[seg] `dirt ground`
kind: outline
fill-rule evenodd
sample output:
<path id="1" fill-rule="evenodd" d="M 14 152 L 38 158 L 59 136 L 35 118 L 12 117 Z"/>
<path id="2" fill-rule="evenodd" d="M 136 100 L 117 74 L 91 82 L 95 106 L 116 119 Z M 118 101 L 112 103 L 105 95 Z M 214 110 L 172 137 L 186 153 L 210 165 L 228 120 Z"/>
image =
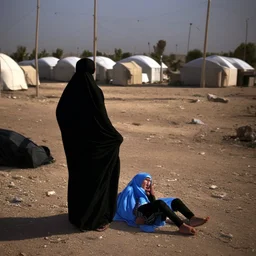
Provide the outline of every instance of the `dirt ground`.
<path id="1" fill-rule="evenodd" d="M 114 222 L 106 232 L 77 232 L 67 221 L 67 167 L 60 134 L 55 117 L 56 104 L 66 84 L 42 83 L 40 89 L 40 98 L 35 98 L 35 87 L 23 92 L 2 93 L 0 100 L 0 127 L 16 131 L 30 138 L 39 145 L 47 145 L 57 162 L 35 169 L 14 169 L 0 168 L 0 256 L 24 255 L 28 256 L 43 255 L 79 256 L 90 255 L 194 255 L 256 255 L 256 207 L 256 149 L 238 142 L 223 140 L 223 136 L 235 135 L 235 128 L 246 124 L 256 128 L 256 88 L 173 88 L 165 86 L 148 86 L 124 87 L 102 86 L 109 115 L 114 125 L 125 138 L 121 148 L 121 174 L 119 186 L 121 191 L 136 173 L 143 171 L 152 173 L 159 196 L 179 197 L 199 216 L 210 216 L 210 221 L 205 225 L 197 228 L 197 235 L 193 237 L 181 236 L 175 226 L 168 225 L 153 233 L 143 233 L 122 223 Z M 207 92 L 230 99 L 228 104 L 207 101 Z M 192 118 L 199 118 L 206 125 L 190 124 Z M 22 203 L 9 203 L 15 197 L 22 198 Z M 56 195 L 48 197 L 45 192 L 55 190 Z M 216 189 L 210 189 L 211 185 L 217 185 Z M 198 103 L 191 101 L 198 99 Z"/>

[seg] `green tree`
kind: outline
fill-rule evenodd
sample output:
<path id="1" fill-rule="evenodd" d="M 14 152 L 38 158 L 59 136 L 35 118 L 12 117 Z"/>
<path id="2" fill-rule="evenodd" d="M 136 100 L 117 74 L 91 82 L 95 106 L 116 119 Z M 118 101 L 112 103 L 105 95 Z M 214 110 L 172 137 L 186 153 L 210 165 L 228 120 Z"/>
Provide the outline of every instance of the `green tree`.
<path id="1" fill-rule="evenodd" d="M 52 52 L 52 56 L 57 58 L 60 59 L 61 59 L 61 58 L 63 55 L 64 51 L 62 49 L 58 48 L 54 51 L 56 52 Z"/>
<path id="2" fill-rule="evenodd" d="M 201 57 L 203 56 L 203 54 L 199 49 L 195 49 L 190 51 L 189 51 L 186 57 L 186 62 L 188 62 Z"/>
<path id="3" fill-rule="evenodd" d="M 151 58 L 152 58 L 159 63 L 160 63 L 161 56 L 163 56 L 163 62 L 166 62 L 168 57 L 163 55 L 163 54 L 165 50 L 166 45 L 166 41 L 164 40 L 159 40 L 155 46 L 153 46 L 154 51 L 150 54 Z"/>
<path id="4" fill-rule="evenodd" d="M 104 54 L 102 52 L 98 51 L 96 52 L 96 56 L 103 56 Z"/>
<path id="5" fill-rule="evenodd" d="M 82 58 L 90 57 L 93 56 L 93 53 L 88 50 L 84 50 L 80 56 Z"/>
<path id="6" fill-rule="evenodd" d="M 164 53 L 166 45 L 166 41 L 164 40 L 159 40 L 155 46 L 153 46 L 154 52 L 156 55 L 160 57 Z"/>
<path id="7" fill-rule="evenodd" d="M 38 58 L 48 57 L 49 55 L 49 53 L 45 50 L 47 49 L 43 49 L 38 55 Z"/>
<path id="8" fill-rule="evenodd" d="M 34 48 L 32 52 L 29 56 L 29 60 L 31 60 L 35 59 L 35 50 Z"/>
<path id="9" fill-rule="evenodd" d="M 16 52 L 13 53 L 9 56 L 17 62 L 22 62 L 20 61 L 27 60 L 29 57 L 29 53 L 28 55 L 27 50 L 25 46 L 17 46 Z"/>
<path id="10" fill-rule="evenodd" d="M 245 61 L 252 66 L 255 67 L 256 63 L 256 44 L 254 43 L 249 42 L 246 46 L 246 50 Z M 235 49 L 234 53 L 234 57 L 238 58 L 243 60 L 244 58 L 244 51 L 245 45 L 246 44 L 242 43 Z"/>
<path id="11" fill-rule="evenodd" d="M 120 61 L 122 58 L 122 53 L 123 55 L 122 50 L 123 49 L 118 48 L 120 49 L 115 48 L 114 53 L 114 60 L 116 61 Z"/>
<path id="12" fill-rule="evenodd" d="M 123 53 L 122 54 L 122 59 L 124 59 L 132 56 L 133 55 L 129 52 L 125 52 Z"/>

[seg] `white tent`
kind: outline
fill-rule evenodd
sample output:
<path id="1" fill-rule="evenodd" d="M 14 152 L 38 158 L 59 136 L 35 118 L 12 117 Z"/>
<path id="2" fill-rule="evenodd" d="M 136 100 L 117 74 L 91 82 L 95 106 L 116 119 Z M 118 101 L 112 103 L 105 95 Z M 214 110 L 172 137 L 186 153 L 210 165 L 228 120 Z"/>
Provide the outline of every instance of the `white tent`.
<path id="1" fill-rule="evenodd" d="M 133 61 L 137 63 L 142 69 L 142 73 L 146 73 L 148 76 L 149 82 L 151 82 L 151 83 L 160 81 L 160 65 L 153 59 L 147 56 L 141 55 L 135 55 L 122 60 L 120 61 L 123 62 L 128 62 Z"/>
<path id="2" fill-rule="evenodd" d="M 210 56 L 206 58 L 206 68 L 205 77 L 206 87 L 219 87 L 236 86 L 237 78 L 237 68 L 235 67 L 229 62 L 220 56 Z M 203 58 L 199 58 L 185 64 L 181 70 L 181 80 L 184 85 L 194 85 L 199 86 L 201 81 L 201 71 L 203 60 Z"/>
<path id="3" fill-rule="evenodd" d="M 96 56 L 96 80 L 102 82 L 107 82 L 113 79 L 113 66 L 117 63 L 107 57 L 101 56 Z M 92 60 L 95 58 L 91 57 L 87 57 Z"/>
<path id="4" fill-rule="evenodd" d="M 251 70 L 249 71 L 254 70 L 254 68 L 244 61 L 240 59 L 236 58 L 228 57 L 221 57 L 231 63 L 233 66 L 240 70 L 245 70 L 243 71 Z"/>
<path id="5" fill-rule="evenodd" d="M 28 89 L 24 74 L 21 68 L 20 67 L 13 59 L 6 55 L 2 53 L 0 53 L 0 76 L 1 78 L 0 83 L 1 89 L 6 90 L 23 90 Z"/>
<path id="6" fill-rule="evenodd" d="M 54 80 L 66 82 L 70 80 L 75 72 L 76 68 L 76 64 L 79 59 L 80 61 L 80 58 L 76 57 L 67 57 L 58 61 L 57 65 L 54 68 Z"/>
<path id="7" fill-rule="evenodd" d="M 38 59 L 39 77 L 40 79 L 53 80 L 54 76 L 53 75 L 53 69 L 56 65 L 58 63 L 59 59 L 54 57 L 45 57 Z M 28 60 L 20 62 L 19 63 L 20 66 L 31 65 L 34 67 L 35 67 L 35 60 Z"/>

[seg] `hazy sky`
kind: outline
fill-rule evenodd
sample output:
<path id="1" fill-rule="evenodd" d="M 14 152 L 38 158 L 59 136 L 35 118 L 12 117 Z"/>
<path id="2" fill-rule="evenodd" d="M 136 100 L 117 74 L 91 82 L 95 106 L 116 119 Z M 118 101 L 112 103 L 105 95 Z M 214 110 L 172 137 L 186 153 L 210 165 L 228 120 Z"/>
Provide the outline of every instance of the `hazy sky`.
<path id="1" fill-rule="evenodd" d="M 166 53 L 176 52 L 176 44 L 179 53 L 186 53 L 188 43 L 189 23 L 193 23 L 191 31 L 190 49 L 198 48 L 203 49 L 207 4 L 207 0 L 98 0 L 98 50 L 112 54 L 115 48 L 121 48 L 125 51 L 139 53 L 148 52 L 148 41 L 152 47 L 158 40 L 162 39 L 167 41 Z M 64 52 L 81 53 L 84 49 L 93 50 L 93 0 L 40 0 L 39 50 L 45 49 L 50 52 L 58 47 L 62 48 Z M 215 52 L 234 50 L 236 46 L 245 40 L 245 29 L 246 19 L 249 18 L 248 41 L 256 42 L 256 0 L 212 0 L 209 27 L 208 51 Z M 0 0 L 0 47 L 2 52 L 14 52 L 17 45 L 25 45 L 30 52 L 34 48 L 35 42 L 36 4 L 37 0 Z"/>

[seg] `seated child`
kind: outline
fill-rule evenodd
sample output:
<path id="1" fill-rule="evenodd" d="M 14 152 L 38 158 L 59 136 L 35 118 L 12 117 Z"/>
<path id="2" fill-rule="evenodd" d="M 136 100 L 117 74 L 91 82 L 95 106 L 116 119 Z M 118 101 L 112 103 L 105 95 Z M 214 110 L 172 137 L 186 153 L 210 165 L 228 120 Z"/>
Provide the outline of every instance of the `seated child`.
<path id="1" fill-rule="evenodd" d="M 172 222 L 179 228 L 179 232 L 183 234 L 193 235 L 197 233 L 194 227 L 202 225 L 208 221 L 209 217 L 204 218 L 196 217 L 192 211 L 178 198 L 162 198 L 156 199 L 153 185 L 151 175 L 147 173 L 139 173 L 132 179 L 124 190 L 119 194 L 117 204 L 117 209 L 114 220 L 119 221 L 124 221 L 131 226 L 140 226 L 141 230 L 148 232 L 153 232 L 156 228 L 165 224 L 165 220 L 168 223 Z M 174 213 L 178 211 L 183 214 L 188 220 L 189 224 L 185 223 Z"/>

